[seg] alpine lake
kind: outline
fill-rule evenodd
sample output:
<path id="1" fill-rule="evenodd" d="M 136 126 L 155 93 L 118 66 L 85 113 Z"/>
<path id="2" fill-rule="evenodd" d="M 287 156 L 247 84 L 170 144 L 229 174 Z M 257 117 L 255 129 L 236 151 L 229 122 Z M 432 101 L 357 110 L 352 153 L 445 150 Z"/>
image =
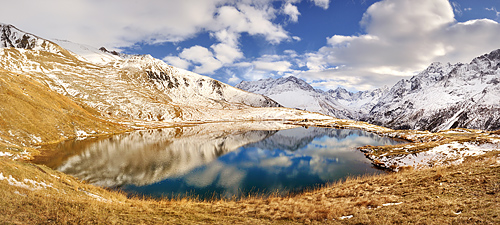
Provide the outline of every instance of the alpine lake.
<path id="1" fill-rule="evenodd" d="M 360 130 L 311 127 L 298 127 L 275 122 L 235 123 L 211 123 L 199 125 L 135 131 L 111 136 L 70 140 L 54 145 L 42 147 L 46 153 L 35 158 L 34 163 L 42 164 L 94 185 L 120 190 L 132 196 L 143 196 L 151 198 L 177 198 L 190 197 L 202 200 L 219 199 L 237 199 L 247 196 L 255 196 L 284 195 L 296 193 L 353 176 L 378 174 L 386 172 L 374 167 L 357 148 L 366 145 L 380 146 L 398 144 L 405 141 L 380 136 Z"/>

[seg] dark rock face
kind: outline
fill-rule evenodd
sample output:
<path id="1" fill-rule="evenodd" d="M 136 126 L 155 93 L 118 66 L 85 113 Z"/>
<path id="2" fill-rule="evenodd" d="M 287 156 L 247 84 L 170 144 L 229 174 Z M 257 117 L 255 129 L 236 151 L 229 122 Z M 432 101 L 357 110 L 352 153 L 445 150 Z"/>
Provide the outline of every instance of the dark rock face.
<path id="1" fill-rule="evenodd" d="M 177 88 L 179 85 L 178 79 L 176 77 L 166 73 L 162 71 L 158 72 L 146 71 L 147 74 L 150 79 L 153 80 L 161 81 L 162 86 L 163 85 L 166 85 L 166 88 L 172 89 L 173 88 Z"/>
<path id="2" fill-rule="evenodd" d="M 39 38 L 37 36 L 23 32 L 12 25 L 0 24 L 0 47 L 9 47 L 25 49 L 34 49 L 37 43 L 36 43 Z"/>

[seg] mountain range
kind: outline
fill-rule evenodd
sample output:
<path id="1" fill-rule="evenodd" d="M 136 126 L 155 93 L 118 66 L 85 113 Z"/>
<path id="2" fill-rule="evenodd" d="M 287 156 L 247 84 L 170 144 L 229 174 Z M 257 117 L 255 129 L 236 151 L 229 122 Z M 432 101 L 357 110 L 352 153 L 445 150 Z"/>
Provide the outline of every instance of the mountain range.
<path id="1" fill-rule="evenodd" d="M 425 70 L 408 80 L 402 80 L 391 88 L 385 87 L 374 90 L 353 93 L 341 88 L 325 91 L 315 89 L 304 81 L 295 77 L 243 82 L 234 87 L 208 77 L 170 66 L 164 62 L 149 55 L 129 55 L 63 40 L 48 40 L 29 33 L 7 24 L 0 24 L 0 97 L 3 104 L 0 111 L 0 146 L 27 146 L 94 134 L 108 134 L 136 128 L 166 126 L 170 123 L 183 122 L 195 123 L 217 121 L 281 120 L 286 119 L 327 119 L 334 117 L 366 121 L 375 124 L 397 129 L 414 129 L 436 131 L 459 127 L 490 130 L 500 129 L 500 86 L 500 49 L 479 57 L 466 64 L 451 64 L 433 63 Z"/>
<path id="2" fill-rule="evenodd" d="M 391 88 L 383 87 L 372 91 L 350 92 L 340 87 L 334 90 L 324 91 L 315 89 L 304 81 L 293 76 L 274 79 L 270 78 L 257 81 L 244 81 L 235 86 L 241 89 L 265 95 L 275 100 L 286 107 L 296 108 L 318 112 L 340 118 L 359 120 L 395 129 L 410 129 L 436 131 L 454 128 L 465 128 L 489 130 L 500 130 L 500 49 L 476 58 L 467 64 L 460 63 L 452 64 L 432 63 L 428 68 L 409 79 L 402 79 Z"/>

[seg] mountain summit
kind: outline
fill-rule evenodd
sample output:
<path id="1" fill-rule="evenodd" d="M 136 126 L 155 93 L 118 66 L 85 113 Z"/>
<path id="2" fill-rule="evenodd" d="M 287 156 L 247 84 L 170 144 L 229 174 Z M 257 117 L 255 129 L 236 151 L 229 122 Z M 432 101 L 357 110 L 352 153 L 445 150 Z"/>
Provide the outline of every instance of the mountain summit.
<path id="1" fill-rule="evenodd" d="M 388 91 L 387 87 L 382 88 L 371 91 L 352 93 L 343 88 L 339 88 L 326 92 L 314 88 L 303 80 L 292 76 L 275 79 L 271 78 L 251 82 L 245 81 L 241 82 L 235 87 L 248 91 L 264 95 L 269 97 L 286 107 L 295 108 L 321 113 L 344 119 L 353 119 L 358 120 L 368 113 L 375 104 L 374 101 Z"/>
<path id="2" fill-rule="evenodd" d="M 9 48 L 9 47 L 22 49 L 33 50 L 43 50 L 53 52 L 61 51 L 62 49 L 51 41 L 44 39 L 32 34 L 23 31 L 10 24 L 6 24 L 0 23 L 0 48 Z"/>

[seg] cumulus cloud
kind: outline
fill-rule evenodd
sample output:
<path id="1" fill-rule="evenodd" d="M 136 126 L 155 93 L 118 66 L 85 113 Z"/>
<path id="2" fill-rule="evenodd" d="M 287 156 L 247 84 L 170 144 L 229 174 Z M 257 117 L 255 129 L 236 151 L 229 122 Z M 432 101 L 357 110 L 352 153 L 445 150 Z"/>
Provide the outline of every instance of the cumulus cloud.
<path id="1" fill-rule="evenodd" d="M 499 48 L 500 44 L 495 40 L 500 34 L 500 26 L 497 22 L 486 19 L 473 20 L 462 23 L 455 21 L 453 6 L 446 0 L 423 0 L 419 1 L 405 0 L 383 0 L 372 5 L 367 9 L 360 23 L 364 28 L 367 34 L 352 36 L 337 35 L 327 38 L 327 45 L 312 53 L 308 53 L 305 58 L 309 70 L 300 75 L 310 80 L 315 79 L 324 81 L 315 85 L 322 86 L 338 85 L 360 90 L 371 89 L 379 86 L 384 83 L 391 85 L 402 78 L 414 75 L 425 68 L 434 61 L 449 62 L 469 62 L 472 58 Z M 348 75 L 356 76 L 355 80 Z"/>
<path id="2" fill-rule="evenodd" d="M 277 43 L 289 38 L 288 34 L 281 25 L 272 21 L 276 15 L 276 11 L 272 6 L 272 0 L 185 0 L 181 1 L 173 0 L 151 0 L 146 3 L 141 1 L 131 0 L 92 1 L 78 0 L 73 1 L 55 0 L 39 1 L 20 0 L 8 2 L 2 5 L 3 10 L 0 16 L 0 20 L 5 23 L 11 23 L 23 29 L 47 38 L 67 39 L 76 42 L 97 46 L 120 47 L 129 46 L 135 43 L 142 42 L 150 44 L 166 42 L 179 42 L 195 36 L 201 32 L 210 32 L 223 39 L 234 40 L 234 34 L 246 32 L 251 35 L 260 35 L 270 42 Z M 224 30 L 229 31 L 226 36 L 220 32 Z"/>
<path id="3" fill-rule="evenodd" d="M 324 9 L 328 9 L 329 7 L 330 0 L 310 0 L 316 5 L 323 8 Z"/>
<path id="4" fill-rule="evenodd" d="M 212 74 L 215 70 L 220 69 L 223 65 L 221 61 L 217 60 L 212 52 L 208 49 L 204 47 L 196 45 L 192 47 L 185 49 L 179 54 L 179 59 L 189 61 L 195 65 L 194 72 L 202 74 Z"/>
<path id="5" fill-rule="evenodd" d="M 298 17 L 300 14 L 300 13 L 298 9 L 295 5 L 293 5 L 289 2 L 285 4 L 283 8 L 283 13 L 289 16 L 290 17 L 290 21 L 294 22 L 298 22 Z"/>
<path id="6" fill-rule="evenodd" d="M 168 56 L 163 58 L 163 61 L 167 62 L 171 65 L 179 68 L 187 70 L 191 64 L 190 62 L 186 60 L 176 56 Z"/>
<path id="7" fill-rule="evenodd" d="M 243 54 L 240 49 L 237 48 L 227 44 L 221 43 L 220 44 L 216 44 L 211 46 L 215 54 L 215 56 L 220 62 L 224 64 L 233 63 L 235 60 L 243 58 Z"/>
<path id="8" fill-rule="evenodd" d="M 0 22 L 13 24 L 22 29 L 46 38 L 64 39 L 97 47 L 105 46 L 109 49 L 118 50 L 123 47 L 140 46 L 144 44 L 158 44 L 168 42 L 179 43 L 203 33 L 209 34 L 213 42 L 209 47 L 196 45 L 177 49 L 178 53 L 168 55 L 162 59 L 175 66 L 208 75 L 213 74 L 224 66 L 231 67 L 238 67 L 246 63 L 253 68 L 260 68 L 264 71 L 270 70 L 272 66 L 282 72 L 287 70 L 291 64 L 285 61 L 263 61 L 258 58 L 254 64 L 253 59 L 245 59 L 239 40 L 242 34 L 260 37 L 272 44 L 278 44 L 284 41 L 301 41 L 300 37 L 290 35 L 281 24 L 282 20 L 275 20 L 279 16 L 287 16 L 291 22 L 298 22 L 300 13 L 296 5 L 302 0 L 187 0 L 180 1 L 174 0 L 153 0 L 146 2 L 131 0 L 91 1 L 81 0 L 68 1 L 62 0 L 32 1 L 22 0 L 5 2 L 2 6 L 3 10 L 0 16 Z M 328 8 L 329 0 L 316 0 L 310 2 L 324 9 Z M 229 80 L 234 81 L 240 78 L 233 75 Z"/>
<path id="9" fill-rule="evenodd" d="M 291 66 L 293 64 L 286 60 L 282 60 L 281 57 L 274 55 L 266 55 L 252 62 L 252 63 L 257 70 L 270 71 L 275 71 L 282 72 L 289 71 Z"/>
<path id="10" fill-rule="evenodd" d="M 54 38 L 65 39 L 94 46 L 104 46 L 115 47 L 128 46 L 137 42 L 155 43 L 169 41 L 181 41 L 193 36 L 208 26 L 213 20 L 213 15 L 219 5 L 224 4 L 226 0 L 187 0 L 179 1 L 171 0 L 167 1 L 157 0 L 148 1 L 147 5 L 143 1 L 127 0 L 93 1 L 77 0 L 73 1 L 57 0 L 38 1 L 21 0 L 4 3 L 2 8 L 10 10 L 3 10 L 0 16 L 1 21 L 14 24 L 19 27 L 47 38 Z"/>

